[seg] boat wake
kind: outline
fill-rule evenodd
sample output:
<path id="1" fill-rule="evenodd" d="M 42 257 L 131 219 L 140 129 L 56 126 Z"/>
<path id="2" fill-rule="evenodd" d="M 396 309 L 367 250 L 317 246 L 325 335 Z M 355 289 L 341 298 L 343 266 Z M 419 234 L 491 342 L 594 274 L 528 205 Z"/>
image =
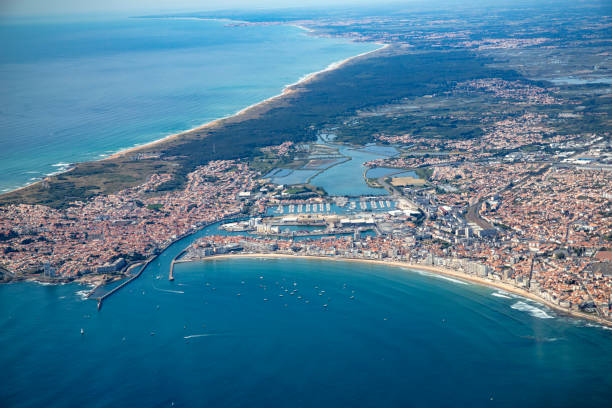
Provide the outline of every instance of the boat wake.
<path id="1" fill-rule="evenodd" d="M 555 337 L 546 337 L 528 336 L 520 336 L 525 339 L 534 341 L 534 342 L 538 343 L 555 342 L 560 340 L 559 338 Z"/>
<path id="2" fill-rule="evenodd" d="M 528 313 L 534 317 L 542 319 L 550 319 L 555 317 L 550 315 L 543 310 L 531 305 L 521 301 L 519 301 L 510 307 L 510 308 Z"/>
<path id="3" fill-rule="evenodd" d="M 198 338 L 203 337 L 210 337 L 221 336 L 221 334 L 209 333 L 205 333 L 207 334 L 195 334 L 184 336 L 184 339 Z"/>
<path id="4" fill-rule="evenodd" d="M 154 289 L 161 292 L 173 293 L 180 294 L 184 294 L 184 291 L 175 290 L 165 289 L 161 289 L 154 286 L 153 285 L 153 289 Z"/>

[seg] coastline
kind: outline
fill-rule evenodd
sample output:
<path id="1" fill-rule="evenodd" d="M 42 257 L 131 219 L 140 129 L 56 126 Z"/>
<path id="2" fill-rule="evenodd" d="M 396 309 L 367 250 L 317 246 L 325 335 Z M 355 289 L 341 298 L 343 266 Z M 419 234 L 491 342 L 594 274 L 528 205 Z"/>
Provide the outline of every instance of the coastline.
<path id="1" fill-rule="evenodd" d="M 505 291 L 542 304 L 564 315 L 597 323 L 608 328 L 612 328 L 612 322 L 592 315 L 567 309 L 546 300 L 532 293 L 504 282 L 493 281 L 475 276 L 469 275 L 441 267 L 407 263 L 398 261 L 386 261 L 382 260 L 330 257 L 310 255 L 296 255 L 273 253 L 250 253 L 243 254 L 215 255 L 195 260 L 179 260 L 174 263 L 181 263 L 200 262 L 212 260 L 222 260 L 236 258 L 294 258 L 310 260 L 318 260 L 340 262 L 354 262 L 381 265 L 426 272 L 455 278 L 472 283 Z"/>
<path id="2" fill-rule="evenodd" d="M 301 85 L 307 84 L 321 74 L 335 70 L 354 60 L 376 52 L 378 52 L 390 47 L 390 44 L 376 44 L 382 45 L 377 49 L 365 52 L 330 64 L 325 68 L 305 75 L 296 82 L 286 85 L 280 93 L 245 107 L 234 113 L 208 122 L 190 129 L 166 136 L 162 138 L 141 145 L 123 149 L 107 157 L 99 159 L 98 161 L 103 161 L 117 158 L 129 153 L 133 153 L 143 149 L 151 148 L 168 141 L 173 140 L 190 133 L 205 130 L 213 127 L 229 119 L 235 119 L 267 104 L 295 92 L 295 88 Z"/>
<path id="3" fill-rule="evenodd" d="M 306 74 L 295 82 L 285 85 L 280 93 L 245 107 L 233 113 L 213 120 L 183 131 L 165 136 L 147 143 L 121 149 L 107 156 L 92 160 L 87 160 L 80 162 L 69 163 L 67 168 L 45 176 L 38 180 L 7 191 L 0 192 L 0 195 L 11 194 L 36 185 L 45 181 L 52 177 L 67 173 L 74 169 L 78 163 L 95 162 L 102 162 L 114 160 L 131 153 L 135 153 L 144 150 L 150 149 L 169 141 L 174 140 L 192 133 L 212 128 L 230 119 L 238 119 L 242 116 L 248 114 L 252 111 L 263 107 L 271 102 L 281 99 L 295 92 L 297 87 L 308 83 L 320 75 L 337 69 L 354 60 L 376 52 L 381 51 L 391 46 L 390 44 L 377 43 L 378 48 L 368 51 L 337 61 L 331 63 L 326 67 L 320 70 Z M 159 19 L 182 19 L 212 21 L 246 23 L 239 20 L 208 18 L 186 17 L 159 17 Z M 285 24 L 299 29 L 311 34 L 315 31 L 309 28 L 296 24 Z"/>

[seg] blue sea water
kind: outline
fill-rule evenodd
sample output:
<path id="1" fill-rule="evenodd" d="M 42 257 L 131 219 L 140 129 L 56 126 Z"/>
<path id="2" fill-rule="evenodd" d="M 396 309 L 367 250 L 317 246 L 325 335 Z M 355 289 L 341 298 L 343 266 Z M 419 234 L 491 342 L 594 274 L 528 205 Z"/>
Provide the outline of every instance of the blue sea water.
<path id="1" fill-rule="evenodd" d="M 342 40 L 311 37 L 299 28 L 288 26 L 272 26 L 230 27 L 219 21 L 116 18 L 111 20 L 47 22 L 0 20 L 0 178 L 0 192 L 13 189 L 67 167 L 69 163 L 100 158 L 122 149 L 152 141 L 233 113 L 245 107 L 280 93 L 285 85 L 295 82 L 305 75 L 325 68 L 332 63 L 379 47 L 375 44 L 355 43 Z"/>
<path id="2" fill-rule="evenodd" d="M 483 287 L 398 268 L 344 262 L 265 259 L 241 259 L 177 265 L 174 282 L 166 281 L 170 260 L 194 238 L 217 230 L 213 228 L 177 243 L 153 262 L 140 278 L 109 299 L 98 313 L 95 302 L 82 299 L 84 288 L 77 285 L 47 286 L 31 283 L 0 285 L 0 402 L 1 407 L 132 406 L 263 406 L 433 406 L 570 407 L 582 405 L 606 406 L 612 398 L 612 332 L 555 314 L 543 306 Z M 173 133 L 225 115 L 279 92 L 283 86 L 332 62 L 375 47 L 310 37 L 291 27 L 226 27 L 217 22 L 132 19 L 86 23 L 2 24 L 0 63 L 0 188 L 13 188 L 33 177 L 59 169 L 55 164 L 84 160 Z M 355 174 L 363 172 L 362 162 L 379 157 L 372 152 L 359 151 L 348 164 L 336 166 L 314 178 L 332 194 L 374 194 L 379 190 L 355 183 Z"/>
<path id="3" fill-rule="evenodd" d="M 170 261 L 188 242 L 209 232 L 203 231 L 168 248 L 139 278 L 110 298 L 98 312 L 94 301 L 81 299 L 79 285 L 49 286 L 27 283 L 0 285 L 0 365 L 3 370 L 0 392 L 2 407 L 133 406 L 168 407 L 268 407 L 273 406 L 328 407 L 349 406 L 384 407 L 544 407 L 607 406 L 612 396 L 612 331 L 559 315 L 539 304 L 488 288 L 456 280 L 394 267 L 334 261 L 286 259 L 230 259 L 177 265 L 174 283 L 167 280 Z"/>

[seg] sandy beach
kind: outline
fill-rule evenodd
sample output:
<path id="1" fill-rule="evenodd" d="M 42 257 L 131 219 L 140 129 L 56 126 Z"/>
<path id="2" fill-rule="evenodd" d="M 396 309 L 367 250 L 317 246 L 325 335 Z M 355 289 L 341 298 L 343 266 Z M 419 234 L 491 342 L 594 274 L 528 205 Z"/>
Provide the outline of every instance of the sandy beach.
<path id="1" fill-rule="evenodd" d="M 101 162 L 108 161 L 119 158 L 128 154 L 150 149 L 169 141 L 174 140 L 192 133 L 212 128 L 229 120 L 239 120 L 241 116 L 255 113 L 254 111 L 264 108 L 266 105 L 289 95 L 296 91 L 299 86 L 306 84 L 314 79 L 319 75 L 339 68 L 354 60 L 380 51 L 389 47 L 389 44 L 375 43 L 381 46 L 374 50 L 365 52 L 330 64 L 325 68 L 321 70 L 307 74 L 295 82 L 284 86 L 282 92 L 261 101 L 248 106 L 234 113 L 208 122 L 190 129 L 166 136 L 150 142 L 127 148 L 118 151 L 105 157 L 95 160 Z M 69 167 L 62 171 L 58 171 L 52 175 L 46 176 L 41 179 L 14 189 L 0 193 L 0 194 L 8 194 L 28 188 L 38 184 L 49 178 L 71 171 L 77 163 L 72 163 Z M 240 21 L 224 19 L 185 18 L 181 17 L 175 19 L 210 20 L 219 21 L 229 23 L 244 23 Z M 303 26 L 295 24 L 287 24 L 312 34 L 312 30 Z"/>
<path id="2" fill-rule="evenodd" d="M 176 263 L 181 263 L 228 259 L 235 258 L 293 258 L 339 262 L 353 262 L 374 264 L 428 272 L 456 278 L 465 281 L 477 284 L 502 290 L 537 302 L 566 315 L 595 322 L 604 326 L 612 328 L 612 322 L 603 319 L 596 316 L 567 309 L 539 297 L 525 290 L 503 282 L 490 280 L 440 267 L 394 261 L 330 257 L 282 254 L 274 253 L 272 254 L 259 253 L 246 254 L 216 255 L 193 261 L 176 261 Z"/>
<path id="3" fill-rule="evenodd" d="M 254 110 L 263 107 L 269 103 L 284 97 L 294 92 L 296 87 L 306 84 L 314 79 L 319 75 L 339 68 L 354 60 L 388 48 L 390 44 L 379 44 L 380 48 L 362 53 L 330 64 L 324 69 L 305 75 L 297 81 L 284 87 L 281 93 L 246 107 L 233 114 L 214 120 L 185 131 L 167 136 L 163 138 L 144 144 L 122 150 L 107 157 L 100 159 L 101 161 L 114 159 L 127 154 L 136 152 L 145 149 L 149 149 L 163 143 L 180 137 L 190 133 L 209 129 L 229 119 L 235 119 L 242 115 L 248 114 Z M 300 26 L 295 26 L 297 27 L 308 31 L 308 29 Z"/>

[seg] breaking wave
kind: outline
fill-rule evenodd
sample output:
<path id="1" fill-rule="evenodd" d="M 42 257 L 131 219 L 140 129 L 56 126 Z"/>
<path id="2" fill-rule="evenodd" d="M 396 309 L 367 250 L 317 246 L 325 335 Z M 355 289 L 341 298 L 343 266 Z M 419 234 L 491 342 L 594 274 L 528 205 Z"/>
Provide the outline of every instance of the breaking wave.
<path id="1" fill-rule="evenodd" d="M 445 280 L 464 285 L 470 285 L 467 282 L 457 279 L 443 275 L 419 270 L 418 273 L 424 276 L 432 277 Z"/>
<path id="2" fill-rule="evenodd" d="M 508 296 L 510 295 L 506 293 L 508 292 L 499 291 L 497 291 L 491 294 L 491 295 L 496 297 L 508 299 L 512 299 L 512 296 Z"/>
<path id="3" fill-rule="evenodd" d="M 534 306 L 521 301 L 519 301 L 510 307 L 510 308 L 528 313 L 534 317 L 542 319 L 549 319 L 554 317 L 550 315 L 543 310 Z"/>

